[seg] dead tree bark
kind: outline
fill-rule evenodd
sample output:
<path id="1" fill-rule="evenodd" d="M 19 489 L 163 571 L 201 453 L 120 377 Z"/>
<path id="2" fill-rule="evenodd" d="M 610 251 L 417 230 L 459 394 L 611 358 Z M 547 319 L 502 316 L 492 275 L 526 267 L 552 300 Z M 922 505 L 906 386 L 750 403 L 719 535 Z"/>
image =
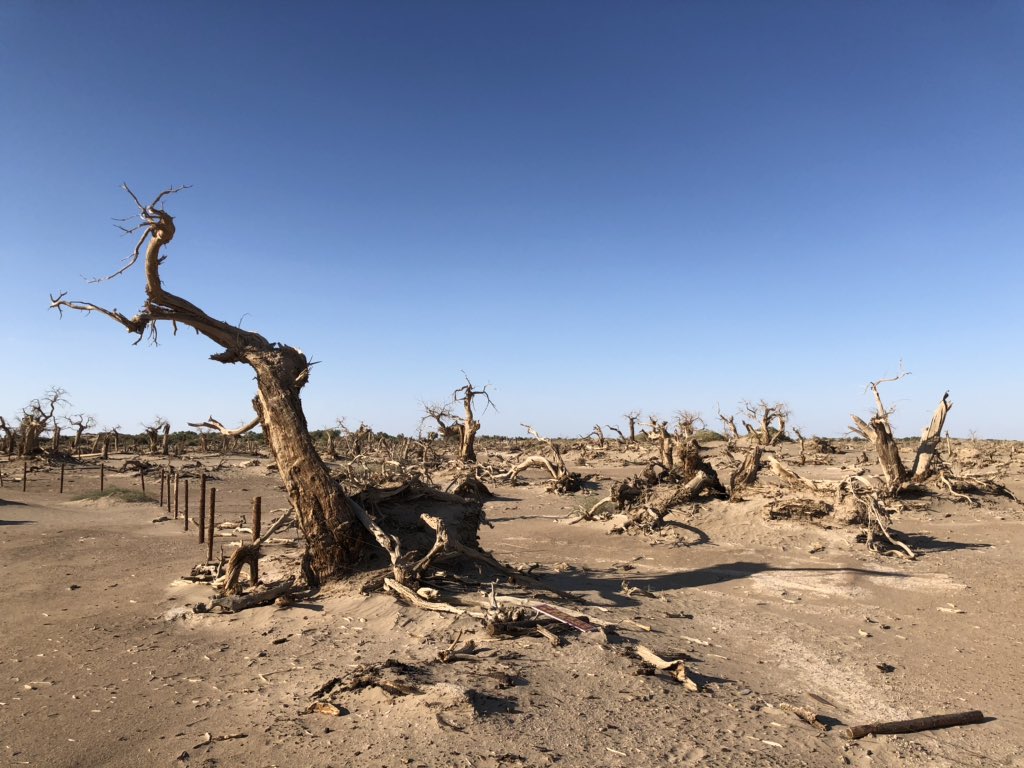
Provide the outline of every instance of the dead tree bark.
<path id="1" fill-rule="evenodd" d="M 146 301 L 134 318 L 90 303 L 65 299 L 66 293 L 51 297 L 51 308 L 103 313 L 141 339 L 148 329 L 155 342 L 159 320 L 190 327 L 223 348 L 210 358 L 221 363 L 246 363 L 255 370 L 258 392 L 253 402 L 306 540 L 309 564 L 316 577 L 322 580 L 347 574 L 368 548 L 368 535 L 349 504 L 345 494 L 320 457 L 311 438 L 299 396 L 310 375 L 310 363 L 300 350 L 280 343 L 272 343 L 260 335 L 213 318 L 192 303 L 163 289 L 159 269 L 165 257 L 161 252 L 176 234 L 173 218 L 158 206 L 162 198 L 182 188 L 164 190 L 150 205 L 143 205 L 127 187 L 140 211 L 141 224 L 125 231 L 142 233 L 128 264 L 104 280 L 115 277 L 133 266 L 145 245 Z"/>
<path id="2" fill-rule="evenodd" d="M 908 472 L 900 456 L 898 447 L 893 435 L 889 419 L 891 412 L 885 408 L 878 389 L 878 384 L 900 380 L 910 372 L 903 372 L 898 376 L 868 383 L 877 405 L 876 414 L 867 422 L 855 415 L 850 415 L 854 423 L 851 430 L 870 441 L 875 449 L 879 464 L 884 475 L 886 492 L 896 496 L 910 484 L 926 480 L 930 475 L 930 466 L 937 449 L 946 417 L 953 404 L 948 398 L 948 392 L 944 394 L 929 425 L 925 429 L 916 452 L 912 470 Z"/>
<path id="3" fill-rule="evenodd" d="M 482 424 L 474 418 L 473 405 L 474 399 L 481 396 L 485 398 L 487 402 L 485 409 L 494 407 L 486 386 L 476 391 L 467 376 L 465 385 L 454 390 L 451 400 L 452 404 L 461 402 L 464 407 L 464 416 L 458 425 L 460 432 L 460 459 L 465 462 L 476 462 L 475 443 L 475 437 Z"/>
<path id="4" fill-rule="evenodd" d="M 529 434 L 548 447 L 552 455 L 551 459 L 538 455 L 527 456 L 508 472 L 505 478 L 514 483 L 520 473 L 531 467 L 541 467 L 547 470 L 553 479 L 548 489 L 560 494 L 577 492 L 581 489 L 584 478 L 578 473 L 569 471 L 558 447 L 550 440 L 539 435 L 536 430 L 529 425 L 522 424 Z"/>
<path id="5" fill-rule="evenodd" d="M 141 424 L 149 442 L 149 453 L 156 454 L 161 451 L 159 447 L 160 441 L 160 435 L 162 431 L 166 435 L 169 431 L 169 425 L 167 421 L 160 416 L 156 416 L 151 424 Z"/>
<path id="6" fill-rule="evenodd" d="M 728 484 L 728 489 L 730 500 L 734 499 L 737 491 L 753 483 L 761 466 L 760 462 L 763 451 L 762 445 L 758 442 L 753 442 L 750 447 L 742 462 L 730 476 Z"/>
<path id="7" fill-rule="evenodd" d="M 17 434 L 15 430 L 9 425 L 6 422 L 2 416 L 0 416 L 0 433 L 2 433 L 2 447 L 1 451 L 9 456 L 13 454 L 15 449 Z"/>
<path id="8" fill-rule="evenodd" d="M 629 437 L 629 442 L 633 443 L 637 443 L 635 428 L 640 415 L 640 411 L 632 411 L 624 415 L 624 418 L 628 421 Z"/>
<path id="9" fill-rule="evenodd" d="M 211 415 L 206 421 L 197 423 L 188 423 L 190 427 L 214 429 L 222 435 L 230 437 L 237 437 L 250 431 L 261 424 L 258 416 L 248 423 L 235 429 L 231 429 L 225 426 Z"/>
<path id="10" fill-rule="evenodd" d="M 77 414 L 69 417 L 69 424 L 75 428 L 75 434 L 72 446 L 72 450 L 76 451 L 80 448 L 83 435 L 88 430 L 94 427 L 96 423 L 95 419 L 91 416 L 87 416 L 83 414 Z"/>
<path id="11" fill-rule="evenodd" d="M 933 415 L 931 422 L 923 431 L 920 443 L 910 473 L 912 482 L 919 483 L 928 479 L 932 475 L 931 463 L 936 454 L 947 414 L 953 405 L 946 392 L 943 396 Z"/>

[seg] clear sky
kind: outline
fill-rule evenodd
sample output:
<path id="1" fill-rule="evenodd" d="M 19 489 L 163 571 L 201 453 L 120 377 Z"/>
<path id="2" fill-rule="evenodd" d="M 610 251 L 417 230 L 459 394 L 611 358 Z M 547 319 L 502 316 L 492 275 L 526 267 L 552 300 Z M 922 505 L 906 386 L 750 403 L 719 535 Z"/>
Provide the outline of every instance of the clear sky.
<path id="1" fill-rule="evenodd" d="M 76 408 L 129 432 L 159 413 L 178 428 L 211 415 L 233 426 L 251 418 L 252 371 L 207 360 L 214 346 L 186 329 L 163 328 L 158 347 L 140 344 L 107 318 L 47 310 L 51 291 L 133 313 L 143 301 L 141 269 L 99 286 L 81 279 L 111 272 L 132 249 L 111 222 L 134 211 L 122 181 L 148 199 L 170 184 L 194 185 L 167 202 L 179 228 L 164 268 L 164 284 L 211 314 L 297 347 L 319 362 L 303 395 L 311 427 L 331 425 L 338 416 L 394 433 L 416 431 L 423 401 L 444 400 L 467 374 L 476 385 L 490 384 L 498 410 L 483 417 L 483 433 L 523 434 L 522 421 L 549 435 L 579 435 L 635 409 L 669 418 L 676 409 L 732 412 L 743 399 L 785 400 L 808 433 L 842 435 L 850 412 L 870 413 L 865 383 L 905 368 L 914 375 L 885 389 L 898 435 L 917 434 L 947 388 L 955 404 L 946 426 L 956 435 L 1024 439 L 1021 339 L 1024 215 L 1024 5 L 1017 2 L 764 2 L 214 2 L 8 2 L 0 3 L 0 345 L 0 413 L 9 417 L 52 384 L 66 387 Z"/>

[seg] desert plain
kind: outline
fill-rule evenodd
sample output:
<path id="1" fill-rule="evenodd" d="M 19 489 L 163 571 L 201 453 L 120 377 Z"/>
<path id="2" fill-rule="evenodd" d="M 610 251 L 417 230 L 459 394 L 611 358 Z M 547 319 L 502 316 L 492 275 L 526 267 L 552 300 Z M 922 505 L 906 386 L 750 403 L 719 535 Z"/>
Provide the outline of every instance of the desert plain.
<path id="1" fill-rule="evenodd" d="M 869 549 L 858 526 L 829 517 L 770 519 L 785 500 L 808 495 L 768 470 L 731 499 L 705 497 L 673 508 L 656 527 L 622 529 L 624 516 L 606 503 L 602 515 L 588 511 L 616 485 L 648 467 L 654 449 L 625 441 L 579 440 L 562 445 L 566 465 L 585 479 L 579 492 L 558 495 L 541 467 L 526 469 L 512 482 L 489 482 L 478 545 L 510 570 L 497 573 L 478 560 L 428 581 L 438 588 L 424 599 L 460 607 L 462 614 L 428 611 L 378 587 L 386 558 L 353 575 L 291 599 L 229 613 L 213 606 L 214 586 L 187 579 L 208 556 L 197 535 L 197 476 L 203 472 L 217 493 L 216 564 L 252 538 L 252 499 L 261 497 L 264 530 L 290 506 L 267 450 L 234 454 L 190 449 L 177 456 L 111 455 L 104 463 L 105 494 L 98 494 L 100 460 L 88 455 L 61 466 L 44 458 L 0 460 L 4 483 L 0 493 L 0 741 L 3 764 L 45 766 L 663 766 L 1024 766 L 1024 618 L 1024 507 L 1008 494 L 952 494 L 938 487 L 901 499 L 890 529 L 914 554 L 913 560 L 889 547 Z M 834 440 L 834 453 L 805 452 L 791 441 L 772 446 L 771 452 L 802 477 L 823 484 L 880 471 L 867 441 Z M 966 473 L 995 479 L 1015 497 L 1024 495 L 1024 451 L 1019 443 L 947 439 L 943 447 Z M 978 724 L 852 739 L 843 734 L 849 726 L 977 710 L 985 716 Z M 298 574 L 302 536 L 287 523 L 261 548 L 260 581 Z M 482 438 L 479 466 L 506 465 L 530 450 L 520 442 Z M 169 469 L 190 482 L 189 531 L 182 497 L 177 514 L 157 497 Z M 724 477 L 739 459 L 724 440 L 701 442 L 704 459 Z M 480 617 L 502 597 L 521 607 L 519 623 L 497 628 Z M 587 632 L 537 610 L 539 604 L 585 624 Z M 443 463 L 430 478 L 442 490 L 451 480 Z M 139 490 L 144 475 L 149 501 L 109 489 Z M 333 456 L 328 466 L 344 471 L 347 458 Z M 914 443 L 900 443 L 909 463 Z"/>

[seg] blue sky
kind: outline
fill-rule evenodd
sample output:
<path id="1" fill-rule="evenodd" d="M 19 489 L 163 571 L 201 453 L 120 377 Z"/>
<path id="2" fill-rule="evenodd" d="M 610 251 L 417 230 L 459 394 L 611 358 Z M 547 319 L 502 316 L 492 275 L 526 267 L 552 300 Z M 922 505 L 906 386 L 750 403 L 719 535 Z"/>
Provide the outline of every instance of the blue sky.
<path id="1" fill-rule="evenodd" d="M 249 420 L 254 383 L 249 369 L 210 362 L 213 345 L 187 330 L 162 329 L 160 347 L 138 344 L 108 319 L 47 310 L 51 291 L 133 313 L 143 300 L 141 270 L 98 286 L 81 279 L 111 272 L 132 249 L 110 220 L 133 213 L 121 181 L 148 199 L 170 184 L 194 185 L 167 203 L 179 226 L 163 271 L 166 286 L 217 316 L 302 349 L 319 362 L 303 395 L 310 426 L 331 425 L 338 416 L 392 432 L 414 432 L 424 401 L 444 400 L 468 373 L 476 385 L 490 384 L 498 410 L 484 417 L 484 433 L 522 434 L 521 421 L 551 435 L 576 435 L 634 409 L 669 417 L 677 409 L 732 412 L 742 399 L 784 400 L 806 431 L 837 436 L 873 406 L 864 384 L 905 367 L 914 375 L 885 389 L 897 434 L 917 434 L 945 389 L 956 403 L 947 424 L 952 434 L 1024 439 L 1024 411 L 1019 406 L 1024 177 L 1024 5 L 1008 2 L 370 2 L 362 3 L 180 2 L 146 8 L 130 2 L 13 2 L 0 3 L 0 263 L 4 280 L 0 412 L 8 417 L 52 384 L 68 388 L 75 408 L 130 432 L 158 413 L 177 426 L 212 415 L 230 425 Z"/>

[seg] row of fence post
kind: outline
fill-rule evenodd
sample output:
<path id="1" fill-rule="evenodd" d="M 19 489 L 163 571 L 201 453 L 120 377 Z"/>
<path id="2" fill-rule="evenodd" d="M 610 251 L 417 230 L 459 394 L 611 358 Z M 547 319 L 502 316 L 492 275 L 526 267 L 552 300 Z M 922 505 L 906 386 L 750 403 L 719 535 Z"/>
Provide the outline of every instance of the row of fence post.
<path id="1" fill-rule="evenodd" d="M 165 504 L 168 516 L 172 514 L 175 521 L 183 512 L 185 532 L 189 531 L 190 519 L 189 492 L 189 478 L 182 479 L 177 471 L 161 468 L 159 505 L 162 510 Z M 199 544 L 207 543 L 207 561 L 213 561 L 213 554 L 216 520 L 216 487 L 207 488 L 207 477 L 205 473 L 200 473 L 199 515 L 197 522 Z M 255 496 L 252 503 L 253 529 L 253 541 L 258 540 L 261 535 L 262 500 L 260 496 Z M 59 493 L 64 494 L 66 465 L 62 463 L 60 468 Z M 100 462 L 99 487 L 100 492 L 105 491 L 105 464 Z M 27 492 L 28 461 L 22 467 L 22 491 Z M 140 467 L 139 473 L 142 493 L 145 494 L 145 469 Z M 4 488 L 4 475 L 0 470 L 0 488 Z"/>

